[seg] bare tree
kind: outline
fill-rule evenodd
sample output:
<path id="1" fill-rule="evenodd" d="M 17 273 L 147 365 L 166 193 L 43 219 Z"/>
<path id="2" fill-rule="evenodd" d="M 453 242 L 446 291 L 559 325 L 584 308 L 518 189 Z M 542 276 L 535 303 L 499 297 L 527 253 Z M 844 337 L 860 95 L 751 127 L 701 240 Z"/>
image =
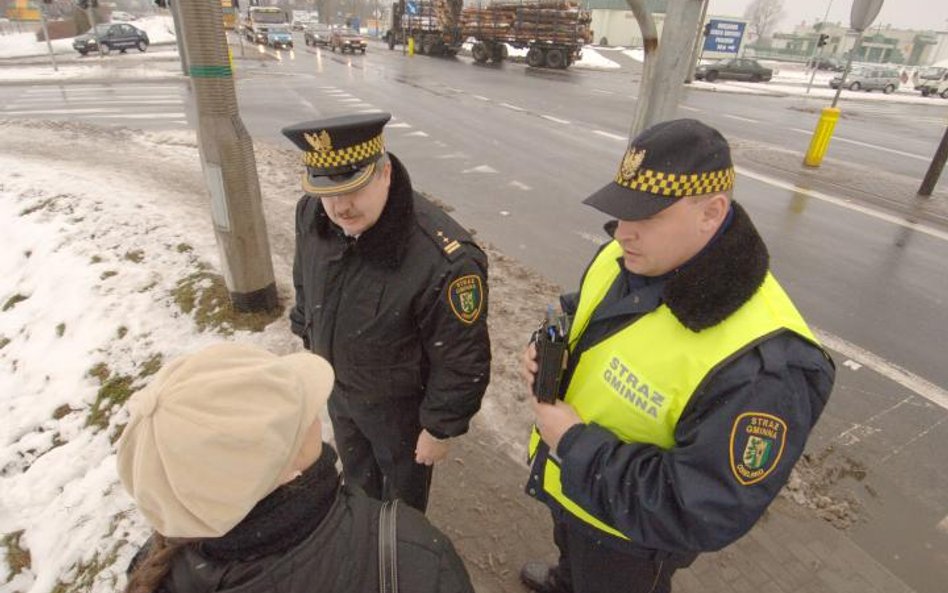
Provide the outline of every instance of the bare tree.
<path id="1" fill-rule="evenodd" d="M 770 35 L 777 23 L 783 17 L 783 4 L 782 0 L 752 0 L 745 11 L 744 18 L 749 22 L 749 27 L 756 38 L 764 38 Z"/>

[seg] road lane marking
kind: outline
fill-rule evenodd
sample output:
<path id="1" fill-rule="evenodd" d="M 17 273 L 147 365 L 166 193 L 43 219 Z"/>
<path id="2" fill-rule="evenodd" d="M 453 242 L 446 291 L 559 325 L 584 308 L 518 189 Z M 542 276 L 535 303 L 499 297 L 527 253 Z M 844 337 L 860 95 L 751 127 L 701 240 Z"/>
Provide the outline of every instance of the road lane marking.
<path id="1" fill-rule="evenodd" d="M 611 91 L 609 91 L 601 89 L 592 89 L 593 92 L 601 94 L 610 95 L 615 94 Z"/>
<path id="2" fill-rule="evenodd" d="M 948 233 L 932 227 L 909 221 L 899 217 L 865 207 L 818 191 L 802 188 L 792 183 L 779 180 L 772 177 L 751 171 L 743 167 L 734 167 L 738 174 L 746 176 L 771 186 L 801 194 L 870 216 L 879 220 L 923 233 L 940 240 L 948 241 Z"/>
<path id="3" fill-rule="evenodd" d="M 430 135 L 422 131 L 415 131 L 407 134 L 406 135 L 406 136 L 411 137 L 427 137 Z"/>
<path id="4" fill-rule="evenodd" d="M 948 421 L 948 416 L 944 416 L 932 425 L 915 435 L 907 441 L 891 449 L 890 452 L 876 462 L 875 465 L 877 466 L 881 465 L 896 455 L 897 455 L 916 442 L 927 436 L 931 431 Z"/>
<path id="5" fill-rule="evenodd" d="M 527 191 L 531 191 L 532 189 L 530 186 L 521 182 L 514 180 L 508 184 L 520 190 Z"/>
<path id="6" fill-rule="evenodd" d="M 77 115 L 90 114 L 115 113 L 118 109 L 107 108 L 103 109 L 97 108 L 81 108 L 79 109 L 49 110 L 40 109 L 33 110 L 0 111 L 0 114 L 7 115 L 41 115 L 39 114 L 52 115 L 77 114 Z"/>
<path id="7" fill-rule="evenodd" d="M 874 149 L 895 154 L 928 162 L 930 162 L 931 158 L 924 156 L 895 149 L 893 149 L 859 141 L 849 139 L 836 136 L 832 136 L 831 141 L 837 141 Z M 807 135 L 812 135 L 814 131 L 795 128 L 787 128 L 792 131 Z"/>
<path id="8" fill-rule="evenodd" d="M 487 97 L 479 95 L 472 95 L 472 97 L 478 100 L 485 101 L 489 102 L 491 99 Z"/>
<path id="9" fill-rule="evenodd" d="M 603 245 L 607 240 L 606 238 L 590 233 L 582 231 L 573 231 L 574 234 L 598 246 Z"/>
<path id="10" fill-rule="evenodd" d="M 526 111 L 525 109 L 518 106 L 501 102 L 503 103 L 500 103 L 501 106 L 515 111 L 522 112 Z"/>
<path id="11" fill-rule="evenodd" d="M 687 111 L 696 112 L 702 112 L 703 110 L 689 106 L 685 105 L 679 105 L 679 108 Z"/>
<path id="12" fill-rule="evenodd" d="M 94 115 L 93 117 L 97 119 L 107 118 L 114 119 L 168 119 L 185 117 L 185 113 L 149 113 L 127 114 L 110 114 Z"/>
<path id="13" fill-rule="evenodd" d="M 350 98 L 345 98 L 339 99 L 340 102 L 347 103 L 364 103 L 361 99 L 354 97 Z"/>
<path id="14" fill-rule="evenodd" d="M 467 157 L 466 153 L 460 152 L 453 152 L 455 153 L 450 153 L 438 155 L 435 156 L 435 158 L 440 159 L 463 159 Z"/>
<path id="15" fill-rule="evenodd" d="M 566 125 L 571 124 L 570 120 L 561 119 L 553 116 L 541 114 L 541 117 L 550 121 L 561 124 Z"/>
<path id="16" fill-rule="evenodd" d="M 744 122 L 757 124 L 761 122 L 755 119 L 739 116 L 728 114 L 722 114 L 724 117 L 735 120 Z"/>
<path id="17" fill-rule="evenodd" d="M 389 123 L 386 127 L 390 129 L 397 128 L 409 128 L 413 127 L 409 124 L 405 122 L 398 122 L 394 123 Z"/>
<path id="18" fill-rule="evenodd" d="M 851 359 L 855 360 L 881 375 L 906 388 L 948 411 L 948 391 L 911 372 L 835 335 L 815 327 L 814 332 L 822 344 L 828 348 L 836 351 Z"/>
<path id="19" fill-rule="evenodd" d="M 487 165 L 483 165 L 462 171 L 463 174 L 474 173 L 498 173 L 497 170 Z"/>
<path id="20" fill-rule="evenodd" d="M 594 130 L 593 133 L 605 137 L 616 140 L 622 141 L 626 141 L 627 137 L 600 130 Z"/>

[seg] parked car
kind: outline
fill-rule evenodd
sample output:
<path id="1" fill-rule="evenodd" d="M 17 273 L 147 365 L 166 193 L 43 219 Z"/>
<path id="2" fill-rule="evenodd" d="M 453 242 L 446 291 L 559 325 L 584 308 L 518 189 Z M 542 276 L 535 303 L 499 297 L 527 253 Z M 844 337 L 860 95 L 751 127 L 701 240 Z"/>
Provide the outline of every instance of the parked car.
<path id="1" fill-rule="evenodd" d="M 948 67 L 929 67 L 919 71 L 914 80 L 914 86 L 915 90 L 922 91 L 923 87 L 930 86 L 937 86 L 942 80 L 948 80 Z"/>
<path id="2" fill-rule="evenodd" d="M 355 53 L 358 49 L 364 54 L 367 47 L 367 42 L 359 33 L 352 29 L 348 28 L 335 28 L 332 32 L 330 43 L 330 48 L 334 53 L 338 48 L 342 54 L 348 51 Z"/>
<path id="3" fill-rule="evenodd" d="M 332 30 L 330 25 L 322 23 L 312 23 L 304 29 L 304 43 L 309 46 L 330 46 Z"/>
<path id="4" fill-rule="evenodd" d="M 710 64 L 698 66 L 695 72 L 695 78 L 699 80 L 703 79 L 709 82 L 719 79 L 747 80 L 753 82 L 771 81 L 773 74 L 773 70 L 760 65 L 756 60 L 743 58 L 721 60 Z"/>
<path id="5" fill-rule="evenodd" d="M 266 35 L 266 44 L 276 49 L 293 49 L 293 40 L 291 30 L 286 26 L 271 26 L 267 28 Z"/>
<path id="6" fill-rule="evenodd" d="M 104 23 L 95 26 L 94 30 L 88 32 L 75 38 L 72 46 L 83 56 L 92 51 L 98 51 L 103 54 L 109 54 L 113 49 L 125 53 L 127 49 L 136 48 L 141 52 L 145 52 L 150 42 L 146 32 L 128 23 Z"/>
<path id="7" fill-rule="evenodd" d="M 897 69 L 891 68 L 860 66 L 862 67 L 853 68 L 847 77 L 844 88 L 855 91 L 862 90 L 868 91 L 881 90 L 886 94 L 890 94 L 900 87 L 900 74 Z M 831 88 L 837 89 L 842 82 L 842 74 L 834 77 L 829 84 Z"/>
<path id="8" fill-rule="evenodd" d="M 845 63 L 833 57 L 822 57 L 820 58 L 813 58 L 807 61 L 806 66 L 808 68 L 812 68 L 815 66 L 816 69 L 821 70 L 841 72 L 845 69 Z"/>
<path id="9" fill-rule="evenodd" d="M 948 99 L 948 74 L 945 79 L 940 81 L 930 81 L 920 88 L 921 94 L 926 97 L 931 96 L 933 97 L 938 96 L 942 98 Z"/>

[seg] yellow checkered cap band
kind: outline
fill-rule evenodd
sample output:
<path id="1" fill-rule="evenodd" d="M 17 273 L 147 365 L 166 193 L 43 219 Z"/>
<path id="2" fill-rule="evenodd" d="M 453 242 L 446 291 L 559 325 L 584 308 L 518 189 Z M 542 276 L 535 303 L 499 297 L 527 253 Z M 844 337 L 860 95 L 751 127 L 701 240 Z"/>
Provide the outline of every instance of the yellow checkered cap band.
<path id="1" fill-rule="evenodd" d="M 676 198 L 709 194 L 725 191 L 733 187 L 735 178 L 734 168 L 728 168 L 715 171 L 693 174 L 684 174 L 668 173 L 646 169 L 639 170 L 636 175 L 629 180 L 624 179 L 620 171 L 614 181 L 621 186 L 632 190 Z"/>
<path id="2" fill-rule="evenodd" d="M 303 152 L 302 163 L 309 167 L 324 169 L 338 168 L 361 163 L 379 155 L 384 151 L 383 137 L 379 135 L 367 141 L 337 150 L 315 151 Z"/>

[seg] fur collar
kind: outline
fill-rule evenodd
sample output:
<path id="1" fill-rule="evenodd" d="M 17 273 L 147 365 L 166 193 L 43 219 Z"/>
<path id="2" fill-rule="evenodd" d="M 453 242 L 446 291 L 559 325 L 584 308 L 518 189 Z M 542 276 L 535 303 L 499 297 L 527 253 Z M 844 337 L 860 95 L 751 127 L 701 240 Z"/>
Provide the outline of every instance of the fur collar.
<path id="1" fill-rule="evenodd" d="M 391 269 L 397 268 L 402 260 L 414 225 L 415 218 L 414 213 L 413 192 L 409 176 L 406 169 L 394 155 L 388 152 L 392 167 L 391 183 L 387 202 L 378 221 L 354 242 L 354 250 L 369 261 Z M 342 241 L 349 241 L 341 229 L 330 220 L 320 202 L 317 208 L 315 223 L 317 233 L 324 239 L 335 237 Z"/>
<path id="2" fill-rule="evenodd" d="M 696 332 L 712 327 L 727 318 L 751 298 L 764 281 L 769 265 L 769 255 L 766 246 L 743 208 L 738 203 L 732 203 L 734 218 L 725 232 L 670 278 L 664 285 L 663 299 L 677 319 L 688 328 Z"/>

